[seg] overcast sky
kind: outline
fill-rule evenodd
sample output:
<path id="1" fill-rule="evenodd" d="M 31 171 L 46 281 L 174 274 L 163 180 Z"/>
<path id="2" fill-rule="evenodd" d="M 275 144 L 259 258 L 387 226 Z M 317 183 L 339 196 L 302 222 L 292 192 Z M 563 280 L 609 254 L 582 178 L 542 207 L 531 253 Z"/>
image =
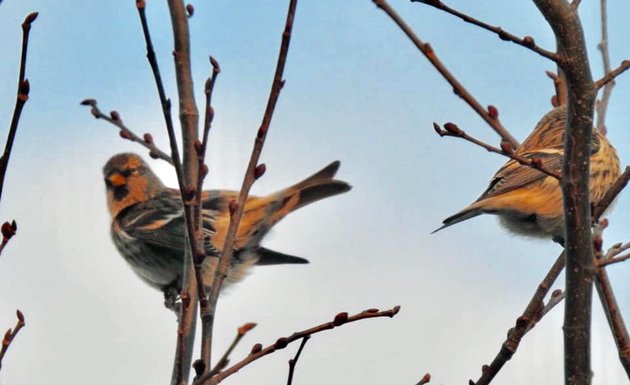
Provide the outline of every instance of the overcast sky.
<path id="1" fill-rule="evenodd" d="M 437 137 L 430 124 L 452 121 L 479 138 L 498 144 L 498 137 L 466 106 L 383 12 L 369 0 L 302 0 L 298 7 L 283 89 L 262 156 L 268 171 L 252 190 L 261 195 L 290 185 L 336 159 L 342 160 L 339 177 L 355 186 L 351 192 L 313 205 L 290 216 L 276 227 L 264 245 L 311 260 L 310 265 L 257 268 L 249 278 L 223 295 L 218 309 L 216 352 L 223 352 L 238 326 L 250 321 L 259 323 L 234 353 L 234 362 L 248 353 L 254 343 L 270 344 L 281 336 L 330 320 L 339 311 L 357 312 L 370 307 L 403 306 L 397 318 L 367 320 L 315 336 L 308 344 L 297 367 L 295 384 L 414 384 L 428 371 L 436 384 L 462 384 L 479 376 L 481 365 L 489 362 L 561 249 L 554 243 L 511 236 L 491 216 L 479 217 L 430 236 L 443 219 L 475 200 L 504 159 L 456 139 Z M 134 1 L 5 0 L 0 6 L 0 127 L 7 127 L 14 103 L 22 19 L 33 10 L 41 13 L 33 26 L 27 73 L 32 89 L 18 132 L 0 208 L 0 219 L 16 219 L 20 230 L 0 256 L 0 327 L 13 327 L 16 307 L 25 313 L 27 324 L 5 357 L 0 378 L 1 384 L 132 384 L 165 383 L 169 380 L 177 326 L 173 315 L 162 307 L 162 295 L 139 281 L 111 244 L 101 168 L 112 154 L 132 150 L 146 157 L 145 149 L 119 138 L 115 128 L 95 119 L 78 102 L 87 97 L 96 98 L 104 111 L 116 110 L 136 133 L 151 132 L 162 149 L 168 144 Z M 287 5 L 285 1 L 197 0 L 191 24 L 195 85 L 201 103 L 203 83 L 210 72 L 207 55 L 216 57 L 223 68 L 214 95 L 216 115 L 208 155 L 210 171 L 205 187 L 238 189 L 264 109 L 274 69 Z M 497 105 L 504 125 L 521 141 L 550 108 L 552 85 L 543 72 L 556 67 L 544 58 L 421 4 L 391 0 L 397 10 L 482 103 Z M 526 336 L 518 352 L 496 379 L 495 384 L 556 384 L 562 382 L 562 306 L 558 307 Z M 550 29 L 531 1 L 453 1 L 449 4 L 518 35 L 531 35 L 548 50 L 556 46 Z M 601 308 L 594 299 L 593 354 L 594 385 L 627 383 Z M 630 158 L 630 78 L 624 75 L 617 80 L 608 115 L 609 134 L 625 166 Z M 147 12 L 168 95 L 175 99 L 170 23 L 165 1 L 148 1 Z M 285 384 L 288 364 L 297 344 L 251 365 L 229 380 L 234 384 Z M 629 3 L 614 0 L 610 4 L 610 45 L 613 65 L 630 56 Z M 583 1 L 580 9 L 595 79 L 601 76 L 598 1 Z M 630 239 L 630 199 L 626 191 L 618 200 L 605 235 L 606 246 Z M 630 264 L 621 264 L 608 268 L 626 319 L 630 317 Z M 165 162 L 149 162 L 170 186 L 176 185 L 174 173 Z"/>

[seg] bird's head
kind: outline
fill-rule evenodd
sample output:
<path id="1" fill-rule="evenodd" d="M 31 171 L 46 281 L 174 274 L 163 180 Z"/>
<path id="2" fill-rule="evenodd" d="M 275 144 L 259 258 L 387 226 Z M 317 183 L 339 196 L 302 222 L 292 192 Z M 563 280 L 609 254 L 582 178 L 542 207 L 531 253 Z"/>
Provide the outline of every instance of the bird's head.
<path id="1" fill-rule="evenodd" d="M 106 185 L 108 205 L 112 217 L 115 217 L 119 212 L 128 207 L 137 203 L 145 201 L 153 197 L 165 187 L 162 183 L 149 167 L 138 155 L 131 153 L 122 153 L 111 157 L 103 168 L 104 180 Z"/>

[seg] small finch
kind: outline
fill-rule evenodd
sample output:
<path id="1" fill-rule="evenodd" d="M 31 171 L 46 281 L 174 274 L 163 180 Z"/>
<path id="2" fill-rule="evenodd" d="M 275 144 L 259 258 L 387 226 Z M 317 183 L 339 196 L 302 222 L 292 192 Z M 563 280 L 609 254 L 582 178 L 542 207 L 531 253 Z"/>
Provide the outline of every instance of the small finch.
<path id="1" fill-rule="evenodd" d="M 180 292 L 185 245 L 185 219 L 179 190 L 167 188 L 140 157 L 131 153 L 123 153 L 113 156 L 106 164 L 103 170 L 107 193 L 108 208 L 112 218 L 111 235 L 115 246 L 137 275 L 146 283 L 164 293 L 167 304 Z M 275 193 L 262 197 L 251 196 L 247 199 L 234 246 L 234 254 L 225 284 L 237 282 L 245 276 L 250 267 L 254 265 L 294 264 L 309 263 L 306 259 L 274 251 L 261 246 L 261 241 L 274 225 L 292 211 L 319 200 L 349 191 L 351 186 L 344 182 L 333 179 L 340 165 L 340 161 L 335 161 L 313 175 L 294 185 Z M 212 280 L 208 260 L 221 255 L 230 220 L 230 202 L 237 198 L 238 192 L 221 190 L 211 190 L 202 192 L 201 210 L 206 258 L 203 266 L 204 282 L 209 286 Z"/>
<path id="2" fill-rule="evenodd" d="M 550 238 L 562 243 L 565 237 L 564 211 L 561 187 L 558 180 L 536 169 L 513 160 L 509 160 L 497 172 L 492 179 L 488 188 L 476 201 L 461 211 L 445 219 L 442 226 L 434 232 L 482 214 L 497 214 L 502 224 L 510 231 L 523 235 L 544 238 Z M 543 117 L 529 136 L 515 151 L 516 155 L 537 160 L 543 168 L 561 175 L 562 167 L 565 125 L 567 111 L 564 105 L 553 110 Z M 614 148 L 604 135 L 594 129 L 592 138 L 590 162 L 590 199 L 592 203 L 598 202 L 620 175 L 620 163 Z"/>

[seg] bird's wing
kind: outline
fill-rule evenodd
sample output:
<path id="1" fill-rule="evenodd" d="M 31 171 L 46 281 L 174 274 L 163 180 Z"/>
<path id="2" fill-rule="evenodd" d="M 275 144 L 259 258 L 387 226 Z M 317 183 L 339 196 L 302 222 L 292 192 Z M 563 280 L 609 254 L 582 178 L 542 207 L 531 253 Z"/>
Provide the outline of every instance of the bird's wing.
<path id="1" fill-rule="evenodd" d="M 150 246 L 154 246 L 180 252 L 185 249 L 185 219 L 178 191 L 170 190 L 148 201 L 133 205 L 127 212 L 121 213 L 120 228 L 129 235 Z M 208 240 L 204 240 L 204 247 L 207 255 L 217 255 L 217 251 Z M 204 228 L 204 233 L 209 232 Z"/>
<path id="2" fill-rule="evenodd" d="M 521 188 L 529 184 L 543 179 L 549 176 L 545 173 L 533 167 L 521 164 L 514 160 L 510 160 L 496 173 L 488 188 L 478 199 L 478 201 L 509 192 L 516 189 Z M 540 160 L 542 167 L 546 170 L 561 174 L 562 163 L 563 155 L 561 151 L 552 151 L 548 152 L 532 152 L 521 155 L 527 158 L 534 158 Z"/>

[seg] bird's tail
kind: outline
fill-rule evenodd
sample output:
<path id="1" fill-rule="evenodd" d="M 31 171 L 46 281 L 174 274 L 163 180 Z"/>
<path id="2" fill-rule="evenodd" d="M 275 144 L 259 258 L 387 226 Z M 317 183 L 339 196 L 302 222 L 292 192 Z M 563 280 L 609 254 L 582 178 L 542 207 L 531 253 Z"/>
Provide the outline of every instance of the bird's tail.
<path id="1" fill-rule="evenodd" d="M 252 197 L 246 202 L 237 237 L 237 247 L 252 247 L 258 244 L 263 236 L 267 233 L 269 229 L 288 214 L 311 203 L 349 191 L 351 187 L 347 182 L 333 179 L 340 166 L 340 161 L 335 161 L 309 177 L 294 185 L 276 193 L 261 197 Z"/>
<path id="2" fill-rule="evenodd" d="M 482 212 L 476 208 L 472 207 L 469 207 L 445 219 L 442 226 L 432 232 L 431 235 L 441 230 L 450 226 L 469 219 L 477 216 L 481 214 Z"/>

